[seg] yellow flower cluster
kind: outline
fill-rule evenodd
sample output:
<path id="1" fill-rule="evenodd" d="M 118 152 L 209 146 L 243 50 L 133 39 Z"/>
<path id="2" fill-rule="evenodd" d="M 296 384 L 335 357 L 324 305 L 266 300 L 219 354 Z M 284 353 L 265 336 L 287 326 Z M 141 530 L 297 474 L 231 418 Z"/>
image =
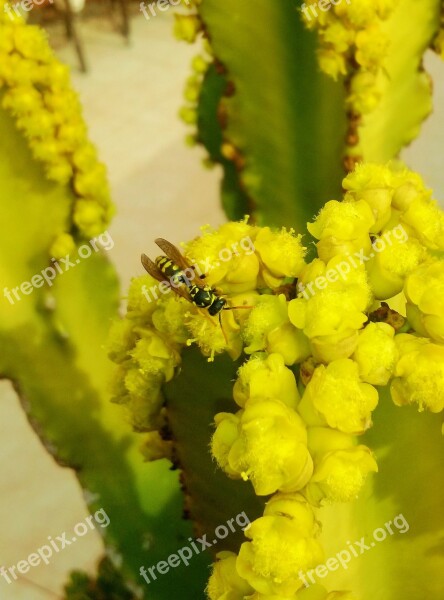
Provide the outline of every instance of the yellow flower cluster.
<path id="1" fill-rule="evenodd" d="M 400 167 L 362 164 L 344 179 L 344 200 L 328 202 L 307 229 L 316 239 L 317 256 L 307 263 L 303 239 L 292 231 L 253 226 L 246 221 L 226 224 L 215 230 L 204 226 L 201 236 L 184 245 L 184 254 L 197 273 L 206 275 L 198 284 L 210 286 L 228 302 L 219 319 L 174 294 L 149 302 L 144 292 L 156 284 L 147 276 L 134 280 L 129 291 L 127 318 L 117 326 L 110 344 L 110 356 L 119 364 L 120 381 L 116 400 L 130 405 L 138 429 L 154 430 L 163 419 L 161 385 L 176 374 L 182 346 L 195 342 L 209 359 L 224 351 L 235 359 L 245 355 L 232 391 L 238 411 L 217 413 L 211 445 L 212 456 L 228 477 L 250 482 L 257 496 L 271 496 L 262 515 L 245 532 L 247 539 L 237 554 L 222 554 L 207 585 L 210 600 L 250 598 L 254 599 L 309 600 L 297 573 L 318 564 L 322 558 L 314 510 L 327 503 L 354 501 L 377 466 L 372 450 L 359 443 L 359 436 L 372 426 L 372 413 L 378 405 L 378 386 L 389 386 L 396 405 L 416 404 L 419 410 L 441 411 L 444 407 L 444 313 L 441 302 L 444 289 L 444 215 L 418 175 Z M 158 457 L 162 443 L 153 435 L 146 457 Z M 347 592 L 328 593 L 320 590 L 317 599 L 352 598 Z"/>
<path id="2" fill-rule="evenodd" d="M 398 4 L 400 0 L 345 0 L 333 3 L 321 3 L 316 0 L 309 0 L 302 5 L 301 14 L 304 22 L 309 29 L 315 29 L 319 32 L 320 47 L 318 57 L 321 69 L 336 80 L 341 75 L 353 74 L 348 92 L 347 103 L 354 113 L 363 114 L 371 111 L 380 100 L 379 81 L 384 76 L 384 61 L 388 51 L 390 42 L 388 36 L 383 27 L 384 21 L 388 19 Z"/>
<path id="3" fill-rule="evenodd" d="M 40 28 L 27 25 L 22 18 L 15 16 L 12 21 L 4 10 L 5 0 L 0 0 L 0 90 L 2 94 L 1 106 L 14 117 L 17 128 L 25 135 L 34 158 L 43 164 L 47 178 L 62 185 L 71 184 L 75 197 L 73 209 L 73 219 L 82 237 L 93 237 L 105 229 L 113 213 L 105 167 L 98 160 L 94 146 L 88 140 L 86 126 L 82 118 L 79 100 L 70 85 L 68 68 L 60 63 L 52 53 L 44 33 Z M 66 241 L 62 238 L 55 241 L 55 253 L 60 257 L 60 250 L 66 248 Z"/>

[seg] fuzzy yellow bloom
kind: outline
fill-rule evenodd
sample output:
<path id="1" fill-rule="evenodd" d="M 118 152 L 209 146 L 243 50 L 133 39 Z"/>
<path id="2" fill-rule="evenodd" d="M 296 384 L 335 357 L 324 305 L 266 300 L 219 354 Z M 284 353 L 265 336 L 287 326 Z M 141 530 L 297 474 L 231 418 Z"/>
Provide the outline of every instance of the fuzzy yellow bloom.
<path id="1" fill-rule="evenodd" d="M 211 452 L 222 470 L 230 477 L 236 479 L 240 479 L 241 475 L 238 471 L 230 466 L 229 458 L 229 454 L 234 444 L 239 437 L 240 411 L 239 414 L 223 413 L 218 413 L 215 417 L 216 430 L 211 439 Z"/>
<path id="2" fill-rule="evenodd" d="M 198 16 L 194 15 L 184 15 L 175 13 L 174 18 L 175 16 L 174 34 L 177 39 L 185 41 L 189 43 L 194 43 L 199 33 L 202 29 L 202 25 L 201 21 Z"/>
<path id="3" fill-rule="evenodd" d="M 378 392 L 373 386 L 361 381 L 359 375 L 359 366 L 351 359 L 339 359 L 326 366 L 322 365 L 318 366 L 306 388 L 298 409 L 307 424 L 311 424 L 310 412 L 313 407 L 320 417 L 331 427 L 347 433 L 356 434 L 362 433 L 372 425 L 371 414 L 378 404 Z M 314 426 L 320 423 L 314 421 Z"/>
<path id="4" fill-rule="evenodd" d="M 195 309 L 191 309 L 187 314 L 186 322 L 186 326 L 189 331 L 191 336 L 187 341 L 188 346 L 195 342 L 199 346 L 203 355 L 208 357 L 209 362 L 213 361 L 215 355 L 226 351 L 235 360 L 239 357 L 242 351 L 242 341 L 239 333 L 241 328 L 236 321 L 232 310 L 223 314 L 222 326 L 217 318 L 211 318 L 206 314 Z"/>
<path id="5" fill-rule="evenodd" d="M 334 21 L 325 29 L 321 30 L 320 35 L 323 44 L 327 45 L 339 53 L 345 52 L 354 40 L 355 38 L 354 32 L 347 28 L 344 24 L 339 21 Z"/>
<path id="6" fill-rule="evenodd" d="M 158 431 L 147 432 L 144 438 L 143 443 L 140 448 L 141 453 L 145 461 L 150 462 L 165 458 L 172 460 L 173 456 L 173 443 L 169 440 L 167 441 L 163 439 Z"/>
<path id="7" fill-rule="evenodd" d="M 51 258 L 52 257 L 57 259 L 64 258 L 69 254 L 73 254 L 76 248 L 75 242 L 73 238 L 70 234 L 66 233 L 62 233 L 56 237 L 50 249 Z"/>
<path id="8" fill-rule="evenodd" d="M 107 345 L 108 355 L 110 359 L 119 364 L 124 362 L 129 357 L 128 352 L 132 350 L 138 338 L 138 336 L 134 330 L 134 323 L 128 319 L 114 320 L 111 326 L 108 336 Z"/>
<path id="9" fill-rule="evenodd" d="M 202 235 L 185 245 L 185 253 L 190 262 L 198 266 L 201 272 L 206 275 L 205 282 L 211 286 L 220 286 L 227 293 L 239 293 L 255 289 L 259 270 L 259 259 L 255 252 L 254 240 L 256 233 L 256 229 L 245 221 L 227 223 L 215 230 L 209 227 L 202 228 Z"/>
<path id="10" fill-rule="evenodd" d="M 373 24 L 367 28 L 358 32 L 355 39 L 356 49 L 355 57 L 358 63 L 361 67 L 370 70 L 376 70 L 382 63 L 387 54 L 390 43 L 386 33 L 381 29 L 379 25 Z"/>
<path id="11" fill-rule="evenodd" d="M 180 363 L 180 355 L 176 347 L 167 341 L 154 331 L 148 329 L 142 332 L 142 336 L 136 343 L 134 348 L 130 353 L 131 357 L 135 360 L 143 374 L 165 377 L 165 381 L 169 381 L 173 378 L 176 366 Z"/>
<path id="12" fill-rule="evenodd" d="M 298 414 L 278 399 L 271 400 L 249 400 L 244 410 L 239 413 L 237 438 L 232 445 L 226 458 L 224 454 L 219 462 L 219 456 L 215 455 L 222 469 L 224 464 L 228 464 L 230 470 L 240 474 L 244 480 L 251 480 L 257 495 L 267 495 L 278 491 L 296 491 L 304 487 L 312 473 L 312 460 L 307 448 L 307 435 L 305 426 Z M 218 426 L 215 434 L 218 448 L 222 447 L 219 442 L 221 438 L 218 429 L 223 426 L 228 430 L 224 422 L 228 418 L 231 425 L 225 439 L 229 439 L 232 433 L 232 417 L 228 416 L 217 420 Z"/>
<path id="13" fill-rule="evenodd" d="M 370 323 L 360 332 L 356 349 L 352 357 L 358 365 L 361 379 L 365 382 L 374 385 L 379 385 L 383 386 L 387 384 L 393 374 L 398 358 L 398 351 L 394 339 L 395 330 L 387 323 L 380 322 L 378 323 Z"/>
<path id="14" fill-rule="evenodd" d="M 303 588 L 290 597 L 281 595 L 274 595 L 256 593 L 248 597 L 248 600 L 356 600 L 358 599 L 349 592 L 334 592 L 328 593 L 323 586 L 316 584 L 312 584 L 307 588 Z"/>
<path id="15" fill-rule="evenodd" d="M 360 114 L 366 114 L 371 112 L 379 103 L 383 94 L 383 77 L 380 73 L 376 73 L 365 71 L 358 71 L 355 76 L 351 79 L 349 93 L 346 99 L 346 103 L 353 113 Z"/>
<path id="16" fill-rule="evenodd" d="M 164 400 L 161 390 L 162 379 L 158 376 L 143 372 L 138 368 L 135 367 L 127 369 L 124 382 L 128 395 L 126 398 L 115 398 L 116 402 L 126 404 L 133 428 L 137 431 L 142 431 L 147 432 L 160 429 L 163 423 L 160 411 L 163 404 Z"/>
<path id="17" fill-rule="evenodd" d="M 367 253 L 370 248 L 369 232 L 376 221 L 371 208 L 363 199 L 344 203 L 333 200 L 326 203 L 316 218 L 315 222 L 306 224 L 308 230 L 318 241 L 317 246 L 319 258 L 325 262 L 336 256 L 362 250 Z"/>
<path id="18" fill-rule="evenodd" d="M 316 507 L 324 503 L 341 502 L 348 502 L 357 498 L 369 472 L 379 470 L 370 449 L 363 445 L 357 446 L 354 437 L 332 429 L 315 427 L 309 429 L 308 436 L 309 449 L 313 457 L 315 467 L 313 475 L 304 492 L 309 502 Z"/>
<path id="19" fill-rule="evenodd" d="M 336 257 L 326 265 L 319 260 L 314 273 L 322 273 L 311 282 L 307 282 L 306 277 L 302 278 L 304 289 L 301 296 L 289 302 L 288 309 L 289 319 L 294 326 L 301 330 L 309 338 L 312 352 L 319 361 L 328 362 L 341 358 L 347 358 L 353 353 L 356 347 L 358 336 L 358 331 L 367 320 L 365 311 L 370 302 L 371 292 L 368 284 L 364 267 L 354 268 L 350 261 Z"/>
<path id="20" fill-rule="evenodd" d="M 391 215 L 391 207 L 394 191 L 392 187 L 393 179 L 393 175 L 391 170 L 388 166 L 369 163 L 361 163 L 356 166 L 356 169 L 345 177 L 342 183 L 344 189 L 348 191 L 344 199 L 345 202 L 363 200 L 369 205 L 372 210 L 375 221 L 374 225 L 370 228 L 370 232 L 380 232 L 390 219 Z"/>
<path id="21" fill-rule="evenodd" d="M 370 450 L 365 446 L 360 446 L 348 450 L 336 451 L 328 454 L 318 464 L 306 489 L 306 497 L 315 507 L 324 503 L 351 502 L 357 498 L 364 484 L 369 472 L 376 472 L 378 468 Z"/>
<path id="22" fill-rule="evenodd" d="M 217 561 L 213 566 L 213 570 L 208 582 L 207 588 L 207 592 L 209 600 L 242 600 L 253 593 L 253 588 L 243 579 L 238 574 L 236 568 L 236 562 L 237 556 L 232 552 L 225 551 L 217 554 Z"/>
<path id="23" fill-rule="evenodd" d="M 185 344 L 189 337 L 189 332 L 185 325 L 190 308 L 189 302 L 182 298 L 179 298 L 171 293 L 169 296 L 161 297 L 155 304 L 155 308 L 151 316 L 152 323 L 158 332 L 167 336 L 168 338 L 176 343 Z"/>
<path id="24" fill-rule="evenodd" d="M 317 51 L 317 56 L 320 67 L 322 71 L 337 81 L 338 77 L 347 73 L 345 57 L 341 54 L 337 53 L 334 49 L 327 48 L 325 49 L 321 49 Z"/>
<path id="25" fill-rule="evenodd" d="M 393 401 L 399 406 L 416 403 L 421 411 L 427 409 L 435 413 L 440 412 L 444 407 L 444 346 L 430 342 L 430 340 L 407 334 L 400 334 L 394 337 L 400 353 L 400 358 L 396 366 L 393 380 L 391 386 L 391 393 Z"/>
<path id="26" fill-rule="evenodd" d="M 400 216 L 401 221 L 412 229 L 415 235 L 421 243 L 431 250 L 444 250 L 444 213 L 438 205 L 436 201 L 429 199 L 423 196 L 419 196 L 410 202 L 408 207 Z"/>
<path id="27" fill-rule="evenodd" d="M 407 317 L 410 323 L 419 334 L 424 336 L 428 336 L 441 343 L 444 343 L 444 260 L 435 260 L 421 265 L 410 274 L 405 281 L 404 292 L 407 298 Z"/>
<path id="28" fill-rule="evenodd" d="M 149 275 L 147 274 L 131 279 L 129 288 L 127 294 L 127 310 L 132 318 L 138 318 L 145 322 L 151 323 L 151 316 L 156 308 L 157 304 L 150 299 L 150 288 L 157 289 L 159 282 Z"/>
<path id="29" fill-rule="evenodd" d="M 305 335 L 290 323 L 288 312 L 288 304 L 284 295 L 280 294 L 279 296 L 271 295 L 261 295 L 255 307 L 251 312 L 243 330 L 243 338 L 246 345 L 244 351 L 248 354 L 265 350 L 269 353 L 279 352 L 283 357 L 286 365 L 292 365 L 305 359 L 311 353 Z"/>
<path id="30" fill-rule="evenodd" d="M 268 356 L 264 354 L 255 355 L 248 361 L 241 366 L 238 372 L 238 376 L 233 389 L 234 400 L 240 407 L 244 407 L 247 401 L 252 398 L 259 399 L 263 399 L 278 398 L 291 408 L 296 408 L 299 398 L 295 376 L 291 370 L 285 366 L 284 360 L 281 354 L 275 353 Z"/>
<path id="31" fill-rule="evenodd" d="M 298 575 L 299 570 L 305 570 L 320 563 L 323 558 L 322 548 L 315 537 L 318 533 L 318 527 L 311 507 L 301 496 L 291 495 L 285 499 L 285 495 L 278 495 L 268 503 L 263 516 L 252 523 L 244 534 L 252 541 L 242 544 L 236 564 L 238 573 L 258 592 L 265 595 L 291 597 L 303 585 Z"/>
<path id="32" fill-rule="evenodd" d="M 266 284 L 270 287 L 275 287 L 277 278 L 278 281 L 286 277 L 297 278 L 305 264 L 304 259 L 306 248 L 302 245 L 301 240 L 302 236 L 295 236 L 293 230 L 287 230 L 283 228 L 279 231 L 273 231 L 268 227 L 264 227 L 259 230 L 256 236 L 254 243 L 255 248 L 263 266 L 261 274 Z"/>
<path id="33" fill-rule="evenodd" d="M 392 228 L 388 228 L 380 237 L 374 237 L 373 246 L 379 251 L 373 252 L 373 256 L 366 264 L 369 280 L 376 298 L 384 300 L 397 295 L 403 288 L 406 276 L 427 258 L 427 250 L 415 237 L 409 236 L 407 230 L 401 223 Z"/>

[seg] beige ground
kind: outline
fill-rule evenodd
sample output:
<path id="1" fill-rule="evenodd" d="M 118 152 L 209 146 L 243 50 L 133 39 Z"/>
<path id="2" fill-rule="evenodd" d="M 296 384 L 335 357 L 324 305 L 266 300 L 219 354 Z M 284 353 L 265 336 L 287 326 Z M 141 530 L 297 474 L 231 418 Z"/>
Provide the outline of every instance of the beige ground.
<path id="1" fill-rule="evenodd" d="M 116 264 L 125 288 L 129 277 L 141 273 L 138 257 L 142 251 L 154 252 L 152 239 L 161 234 L 175 242 L 197 235 L 199 225 L 207 222 L 216 225 L 224 219 L 218 204 L 218 173 L 205 171 L 201 168 L 199 151 L 186 148 L 183 143 L 185 129 L 176 118 L 183 85 L 194 50 L 173 40 L 171 34 L 171 15 L 167 14 L 147 22 L 141 17 L 133 19 L 133 42 L 130 48 L 108 27 L 93 22 L 82 28 L 91 67 L 88 77 L 74 72 L 74 82 L 81 95 L 91 132 L 109 169 L 114 198 L 119 211 L 111 230 L 115 245 L 110 257 Z M 0 564 L 8 566 L 17 562 L 45 543 L 48 535 L 54 536 L 69 530 L 86 516 L 79 487 L 70 471 L 58 467 L 46 453 L 24 417 L 16 397 L 7 382 L 0 384 L 0 421 L 2 492 L 0 503 Z M 411 165 L 421 171 L 430 185 L 435 187 L 438 197 L 444 198 L 444 173 L 438 148 L 443 147 L 444 97 L 444 66 L 433 56 L 430 62 L 435 78 L 437 114 L 425 125 L 422 137 L 406 154 Z M 34 568 L 28 578 L 55 592 L 60 591 L 68 568 L 91 568 L 101 549 L 99 535 L 90 533 L 53 559 L 49 566 Z M 42 600 L 60 596 L 41 591 L 25 582 L 9 585 L 0 577 L 0 600 Z M 54 42 L 64 60 L 76 67 L 76 59 L 71 49 L 60 45 L 58 36 L 53 36 Z"/>

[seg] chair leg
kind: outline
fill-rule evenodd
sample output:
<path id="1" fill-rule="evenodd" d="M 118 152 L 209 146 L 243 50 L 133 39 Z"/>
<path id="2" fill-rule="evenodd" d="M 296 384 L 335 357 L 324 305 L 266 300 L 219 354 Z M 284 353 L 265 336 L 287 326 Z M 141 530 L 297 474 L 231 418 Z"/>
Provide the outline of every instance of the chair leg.
<path id="1" fill-rule="evenodd" d="M 80 68 L 83 73 L 87 73 L 87 64 L 82 44 L 78 33 L 76 21 L 76 16 L 72 10 L 70 0 L 64 0 L 65 4 L 65 20 L 66 30 L 68 38 L 73 40 L 76 51 L 80 64 Z"/>
<path id="2" fill-rule="evenodd" d="M 130 39 L 130 27 L 128 13 L 127 0 L 119 0 L 120 8 L 121 8 L 122 22 L 122 33 L 127 43 L 129 43 Z"/>

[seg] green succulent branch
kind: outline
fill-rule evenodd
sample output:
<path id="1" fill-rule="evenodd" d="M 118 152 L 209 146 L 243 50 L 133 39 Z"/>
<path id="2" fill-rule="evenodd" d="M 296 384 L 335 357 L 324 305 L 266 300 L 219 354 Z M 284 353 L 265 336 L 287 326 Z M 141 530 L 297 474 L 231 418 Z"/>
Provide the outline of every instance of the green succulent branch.
<path id="1" fill-rule="evenodd" d="M 110 403 L 109 382 L 113 373 L 104 348 L 111 320 L 117 316 L 119 291 L 116 274 L 102 250 L 93 248 L 87 238 L 101 234 L 112 211 L 106 177 L 87 136 L 77 97 L 70 87 L 66 69 L 55 58 L 49 48 L 43 32 L 18 20 L 11 22 L 0 5 L 0 190 L 1 200 L 0 271 L 3 283 L 0 304 L 0 377 L 12 380 L 29 418 L 45 446 L 59 463 L 74 469 L 91 510 L 104 509 L 112 521 L 106 531 L 106 546 L 119 565 L 118 569 L 123 580 L 139 585 L 139 566 L 161 559 L 192 533 L 191 526 L 182 520 L 182 504 L 177 473 L 172 472 L 166 460 L 153 464 L 144 464 L 140 439 L 121 416 L 118 408 Z M 177 592 L 176 582 L 165 579 L 151 598 L 173 597 Z M 200 587 L 194 581 L 196 568 L 193 564 L 183 575 L 184 585 L 197 592 Z M 78 250 L 81 245 L 88 246 L 90 256 L 83 258 Z M 50 257 L 64 259 L 55 263 Z M 108 232 L 103 239 L 111 240 Z"/>

